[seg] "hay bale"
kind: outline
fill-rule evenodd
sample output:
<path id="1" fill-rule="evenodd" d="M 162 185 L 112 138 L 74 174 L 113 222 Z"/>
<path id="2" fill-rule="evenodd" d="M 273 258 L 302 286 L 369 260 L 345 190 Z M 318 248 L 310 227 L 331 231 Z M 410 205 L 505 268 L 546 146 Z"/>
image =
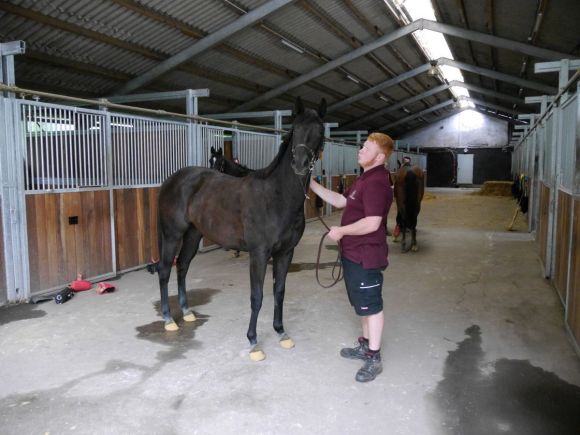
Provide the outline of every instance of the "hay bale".
<path id="1" fill-rule="evenodd" d="M 512 181 L 486 181 L 480 189 L 478 193 L 479 195 L 492 196 L 510 196 L 512 195 L 511 191 Z"/>

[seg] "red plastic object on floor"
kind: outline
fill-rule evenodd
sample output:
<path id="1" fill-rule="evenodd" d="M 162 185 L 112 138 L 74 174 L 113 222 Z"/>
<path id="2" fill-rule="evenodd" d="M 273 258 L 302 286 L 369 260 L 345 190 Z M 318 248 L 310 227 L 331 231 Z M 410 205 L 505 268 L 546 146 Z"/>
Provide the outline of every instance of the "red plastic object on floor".
<path id="1" fill-rule="evenodd" d="M 82 279 L 82 275 L 78 273 L 77 278 L 77 279 L 69 284 L 69 288 L 70 288 L 75 292 L 79 292 L 88 290 L 92 288 L 92 284 L 90 281 L 84 280 Z"/>
<path id="2" fill-rule="evenodd" d="M 98 294 L 102 294 L 110 292 L 112 292 L 115 290 L 115 286 L 109 283 L 105 282 L 101 282 L 97 284 L 96 291 Z"/>

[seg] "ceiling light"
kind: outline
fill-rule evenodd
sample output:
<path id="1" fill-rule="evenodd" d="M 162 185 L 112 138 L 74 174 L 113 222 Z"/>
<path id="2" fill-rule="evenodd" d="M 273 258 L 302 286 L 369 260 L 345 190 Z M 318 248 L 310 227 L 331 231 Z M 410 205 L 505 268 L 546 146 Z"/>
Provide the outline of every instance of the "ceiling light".
<path id="1" fill-rule="evenodd" d="M 304 53 L 304 49 L 284 39 L 281 39 L 281 43 L 286 46 L 299 53 L 302 54 Z"/>
<path id="2" fill-rule="evenodd" d="M 402 110 L 406 113 L 411 113 L 410 110 L 405 107 L 402 107 Z"/>
<path id="3" fill-rule="evenodd" d="M 389 101 L 389 99 L 383 96 L 379 96 L 379 99 L 388 103 Z"/>
<path id="4" fill-rule="evenodd" d="M 348 75 L 347 73 L 346 78 L 354 82 L 355 83 L 359 84 L 360 82 L 359 80 L 349 74 Z"/>
<path id="5" fill-rule="evenodd" d="M 428 71 L 427 74 L 431 76 L 433 76 L 437 75 L 439 71 L 438 72 L 437 64 L 437 60 L 434 60 L 430 61 L 431 66 Z"/>

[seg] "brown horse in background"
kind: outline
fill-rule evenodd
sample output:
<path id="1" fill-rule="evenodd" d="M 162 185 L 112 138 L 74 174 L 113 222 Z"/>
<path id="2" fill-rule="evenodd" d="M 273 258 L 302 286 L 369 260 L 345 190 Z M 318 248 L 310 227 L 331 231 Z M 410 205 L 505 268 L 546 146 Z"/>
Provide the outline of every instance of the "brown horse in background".
<path id="1" fill-rule="evenodd" d="M 401 248 L 403 252 L 407 252 L 405 241 L 406 239 L 406 230 L 410 229 L 412 240 L 410 250 L 417 251 L 416 233 L 417 219 L 424 193 L 424 173 L 421 167 L 405 165 L 398 169 L 395 175 L 394 191 L 397 207 L 397 212 L 396 221 L 401 230 L 402 238 Z M 396 236 L 394 241 L 398 241 Z"/>

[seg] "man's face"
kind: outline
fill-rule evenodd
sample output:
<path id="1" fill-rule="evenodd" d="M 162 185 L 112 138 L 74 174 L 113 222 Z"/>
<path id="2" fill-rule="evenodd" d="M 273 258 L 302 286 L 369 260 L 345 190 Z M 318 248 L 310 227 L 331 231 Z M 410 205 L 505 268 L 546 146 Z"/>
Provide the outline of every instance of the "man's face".
<path id="1" fill-rule="evenodd" d="M 380 153 L 380 149 L 377 143 L 373 141 L 367 140 L 359 151 L 358 154 L 358 162 L 360 166 L 366 169 L 373 166 L 378 161 L 376 160 Z"/>

